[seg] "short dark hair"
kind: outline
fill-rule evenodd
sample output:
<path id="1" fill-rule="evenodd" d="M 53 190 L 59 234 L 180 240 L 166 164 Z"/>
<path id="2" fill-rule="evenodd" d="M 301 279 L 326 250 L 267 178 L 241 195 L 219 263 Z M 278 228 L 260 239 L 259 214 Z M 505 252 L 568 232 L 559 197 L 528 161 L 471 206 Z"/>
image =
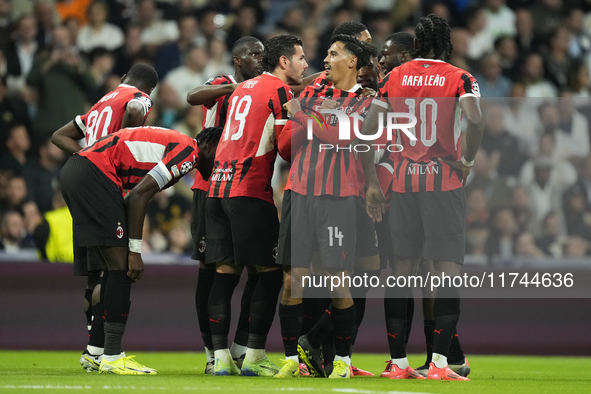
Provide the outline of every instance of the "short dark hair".
<path id="1" fill-rule="evenodd" d="M 91 63 L 93 63 L 96 59 L 104 56 L 109 55 L 113 57 L 112 53 L 104 47 L 96 47 L 90 51 L 89 58 Z"/>
<path id="2" fill-rule="evenodd" d="M 195 139 L 198 145 L 205 147 L 211 145 L 216 145 L 219 141 L 221 137 L 223 129 L 220 125 L 216 127 L 211 127 L 203 129 L 196 137 Z"/>
<path id="3" fill-rule="evenodd" d="M 263 58 L 263 67 L 264 71 L 271 72 L 279 65 L 279 59 L 283 56 L 290 58 L 295 52 L 295 45 L 303 46 L 302 42 L 298 37 L 291 35 L 279 35 L 268 40 L 265 45 L 265 52 Z"/>
<path id="4" fill-rule="evenodd" d="M 360 36 L 362 32 L 368 30 L 366 26 L 363 23 L 355 21 L 348 21 L 340 24 L 334 29 L 331 38 L 331 42 L 333 37 L 340 35 L 348 35 L 356 37 Z"/>
<path id="5" fill-rule="evenodd" d="M 393 45 L 400 49 L 401 51 L 410 52 L 414 51 L 414 42 L 415 38 L 412 34 L 405 32 L 397 32 L 389 35 L 386 39 L 386 41 L 391 41 Z"/>
<path id="6" fill-rule="evenodd" d="M 349 35 L 337 35 L 332 37 L 331 41 L 331 45 L 335 42 L 340 42 L 344 43 L 344 50 L 349 53 L 357 57 L 357 70 L 367 65 L 371 60 L 371 56 L 377 57 L 377 51 L 374 45 L 364 42 L 353 36 Z"/>
<path id="7" fill-rule="evenodd" d="M 244 36 L 237 40 L 232 47 L 232 57 L 239 56 L 241 56 L 246 48 L 247 44 L 254 42 L 260 42 L 260 40 L 255 37 L 249 36 Z"/>
<path id="8" fill-rule="evenodd" d="M 151 66 L 147 64 L 143 63 L 138 63 L 133 65 L 127 74 L 127 78 L 131 79 L 135 83 L 144 85 L 148 88 L 154 88 L 158 83 L 158 75 L 155 69 Z"/>

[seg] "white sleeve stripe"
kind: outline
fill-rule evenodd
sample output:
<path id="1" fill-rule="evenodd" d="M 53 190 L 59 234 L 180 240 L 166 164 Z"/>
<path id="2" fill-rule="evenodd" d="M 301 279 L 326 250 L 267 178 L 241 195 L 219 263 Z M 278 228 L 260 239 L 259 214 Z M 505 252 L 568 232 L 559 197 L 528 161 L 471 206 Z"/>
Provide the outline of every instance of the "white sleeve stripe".
<path id="1" fill-rule="evenodd" d="M 373 99 L 372 102 L 372 104 L 375 104 L 382 107 L 387 109 L 389 105 L 381 100 L 377 99 Z"/>
<path id="2" fill-rule="evenodd" d="M 387 169 L 390 174 L 393 174 L 394 172 L 394 168 L 388 163 L 379 163 L 378 166 L 381 166 Z"/>
<path id="3" fill-rule="evenodd" d="M 472 93 L 466 93 L 462 95 L 459 98 L 460 101 L 463 98 L 467 97 L 471 97 L 480 98 L 480 97 Z"/>
<path id="4" fill-rule="evenodd" d="M 147 105 L 141 100 L 137 98 L 134 98 L 128 102 L 128 104 L 132 102 L 137 102 L 141 104 L 144 110 L 144 116 L 147 113 L 148 109 Z"/>
<path id="5" fill-rule="evenodd" d="M 82 121 L 80 116 L 79 115 L 75 117 L 75 121 L 77 125 L 84 134 L 85 136 L 86 134 L 86 127 L 84 123 Z"/>
<path id="6" fill-rule="evenodd" d="M 275 120 L 274 124 L 277 125 L 284 125 L 286 124 L 288 120 L 284 119 L 279 119 Z"/>

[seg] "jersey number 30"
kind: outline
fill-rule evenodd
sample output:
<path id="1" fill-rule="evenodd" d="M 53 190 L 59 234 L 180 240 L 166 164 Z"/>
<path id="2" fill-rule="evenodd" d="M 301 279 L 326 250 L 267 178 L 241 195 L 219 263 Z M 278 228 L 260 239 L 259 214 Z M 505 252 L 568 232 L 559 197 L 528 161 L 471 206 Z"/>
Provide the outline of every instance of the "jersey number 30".
<path id="1" fill-rule="evenodd" d="M 113 112 L 111 106 L 106 106 L 100 113 L 96 110 L 92 111 L 88 116 L 86 121 L 87 125 L 86 135 L 87 139 L 87 145 L 89 146 L 95 143 L 99 139 L 108 134 L 108 128 L 109 128 Z"/>

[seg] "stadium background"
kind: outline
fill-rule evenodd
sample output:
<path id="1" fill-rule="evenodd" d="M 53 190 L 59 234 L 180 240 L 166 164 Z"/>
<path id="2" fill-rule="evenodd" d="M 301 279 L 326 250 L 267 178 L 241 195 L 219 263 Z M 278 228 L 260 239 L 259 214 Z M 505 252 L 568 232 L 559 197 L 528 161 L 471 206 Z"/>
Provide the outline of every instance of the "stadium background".
<path id="1" fill-rule="evenodd" d="M 120 76 L 137 60 L 155 65 L 162 81 L 152 95 L 155 105 L 147 124 L 173 128 L 194 137 L 200 130 L 202 109 L 185 103 L 186 92 L 213 76 L 234 73 L 228 48 L 241 36 L 252 35 L 264 41 L 271 36 L 287 32 L 302 37 L 309 65 L 308 73 L 319 72 L 333 27 L 346 20 L 359 20 L 367 25 L 379 49 L 390 32 L 411 31 L 420 16 L 433 12 L 451 21 L 454 50 L 451 62 L 473 73 L 479 81 L 486 121 L 485 134 L 468 187 L 467 264 L 487 267 L 522 259 L 572 267 L 585 274 L 591 267 L 591 187 L 590 122 L 591 2 L 551 0 L 529 1 L 308 0 L 296 1 L 111 0 L 17 1 L 0 0 L 0 300 L 0 349 L 80 349 L 85 340 L 80 304 L 82 279 L 72 277 L 70 265 L 38 263 L 32 234 L 44 214 L 60 205 L 54 190 L 65 155 L 48 141 L 52 132 L 79 114 L 119 83 Z M 190 175 L 170 192 L 160 193 L 151 203 L 144 233 L 146 260 L 152 263 L 133 293 L 133 314 L 125 344 L 130 347 L 149 350 L 201 350 L 193 300 L 197 269 L 189 260 Z M 524 300 L 468 299 L 463 304 L 460 332 L 466 353 L 590 354 L 591 342 L 587 334 L 589 299 L 567 301 L 543 299 Z M 382 353 L 386 348 L 381 301 L 370 300 L 356 349 Z M 423 351 L 421 311 L 417 305 L 410 351 Z M 274 183 L 279 203 L 287 167 L 279 164 Z M 277 320 L 269 339 L 269 349 L 281 350 Z M 90 34 L 90 24 L 104 32 L 100 40 Z"/>

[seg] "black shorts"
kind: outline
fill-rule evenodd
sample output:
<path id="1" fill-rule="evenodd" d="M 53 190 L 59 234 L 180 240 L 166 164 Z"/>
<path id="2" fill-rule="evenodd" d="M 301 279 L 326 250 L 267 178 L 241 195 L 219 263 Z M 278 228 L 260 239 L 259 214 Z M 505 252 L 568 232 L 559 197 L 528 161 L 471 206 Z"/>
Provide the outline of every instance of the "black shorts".
<path id="1" fill-rule="evenodd" d="M 267 266 L 274 265 L 277 251 L 279 224 L 276 206 L 260 199 L 247 197 L 219 198 L 208 197 L 205 204 L 206 208 L 207 248 L 205 259 L 205 263 L 229 262 L 238 265 L 256 265 Z"/>
<path id="2" fill-rule="evenodd" d="M 191 258 L 205 264 L 205 252 L 206 248 L 205 227 L 205 203 L 207 195 L 207 191 L 196 189 L 193 192 L 193 209 L 191 219 L 191 230 L 193 245 L 192 254 Z"/>
<path id="3" fill-rule="evenodd" d="M 76 234 L 78 245 L 86 247 L 97 246 L 114 246 L 127 247 L 128 243 L 125 208 L 122 194 L 118 187 L 95 165 L 85 157 L 74 155 L 65 163 L 60 176 L 60 185 L 63 196 L 73 218 L 74 233 Z"/>
<path id="4" fill-rule="evenodd" d="M 96 272 L 104 270 L 98 257 L 91 247 L 85 247 L 78 245 L 77 239 L 76 232 L 74 232 L 74 238 L 73 242 L 74 250 L 74 272 L 75 276 L 88 276 L 92 272 Z"/>
<path id="5" fill-rule="evenodd" d="M 356 243 L 356 224 L 355 197 L 311 196 L 304 196 L 292 191 L 291 196 L 291 267 L 307 268 L 311 265 L 312 253 L 316 248 L 315 239 L 320 250 L 320 256 L 322 263 L 322 267 L 349 270 L 353 269 Z"/>
<path id="6" fill-rule="evenodd" d="M 465 193 L 463 188 L 448 191 L 441 191 L 406 193 L 392 192 L 390 206 L 390 225 L 395 256 L 410 258 L 416 258 L 421 257 L 427 260 L 442 261 L 448 261 L 463 264 L 465 249 L 465 234 L 466 212 Z"/>
<path id="7" fill-rule="evenodd" d="M 356 243 L 355 256 L 366 257 L 374 256 L 379 254 L 378 247 L 378 240 L 373 222 L 367 213 L 365 200 L 361 197 L 355 197 L 356 205 L 357 220 L 356 227 Z"/>
<path id="8" fill-rule="evenodd" d="M 394 250 L 392 246 L 392 238 L 390 229 L 389 218 L 389 210 L 386 213 L 382 215 L 382 221 L 374 223 L 375 228 L 378 239 L 378 246 L 380 262 L 380 268 L 385 270 L 389 266 L 388 262 L 394 262 Z"/>
<path id="9" fill-rule="evenodd" d="M 279 230 L 278 251 L 276 263 L 280 265 L 291 266 L 291 194 L 291 190 L 285 190 L 283 195 L 282 212 Z"/>

